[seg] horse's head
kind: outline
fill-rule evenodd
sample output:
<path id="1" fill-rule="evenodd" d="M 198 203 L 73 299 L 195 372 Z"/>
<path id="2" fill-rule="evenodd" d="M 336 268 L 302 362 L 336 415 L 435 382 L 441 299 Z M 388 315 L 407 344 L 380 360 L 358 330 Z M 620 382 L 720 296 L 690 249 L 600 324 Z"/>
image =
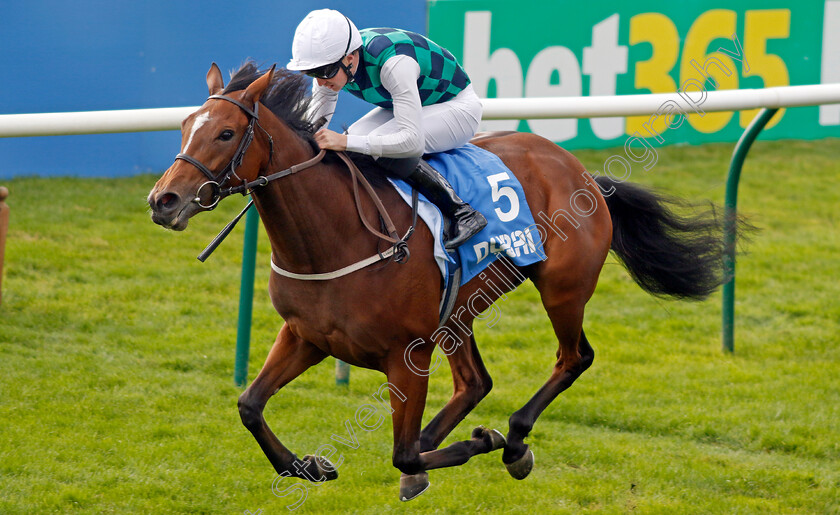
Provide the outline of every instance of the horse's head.
<path id="1" fill-rule="evenodd" d="M 250 145 L 258 132 L 258 106 L 260 98 L 270 83 L 274 71 L 274 67 L 243 90 L 221 95 L 224 85 L 220 70 L 214 62 L 206 76 L 210 96 L 203 106 L 182 121 L 182 135 L 181 152 L 176 157 L 175 161 L 157 182 L 148 197 L 153 222 L 169 229 L 184 230 L 187 226 L 189 218 L 201 211 L 213 209 L 221 198 L 224 188 L 238 185 L 245 181 L 254 180 L 270 158 L 269 151 L 264 147 L 262 152 Z"/>

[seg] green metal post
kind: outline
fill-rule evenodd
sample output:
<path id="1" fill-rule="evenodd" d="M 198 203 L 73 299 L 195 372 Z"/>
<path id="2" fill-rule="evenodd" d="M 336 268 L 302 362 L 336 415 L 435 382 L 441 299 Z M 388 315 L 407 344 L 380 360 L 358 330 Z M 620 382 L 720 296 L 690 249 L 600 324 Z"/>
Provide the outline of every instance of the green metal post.
<path id="1" fill-rule="evenodd" d="M 336 381 L 336 385 L 345 386 L 349 385 L 350 365 L 340 360 L 336 359 L 335 371 Z"/>
<path id="2" fill-rule="evenodd" d="M 5 244 L 8 230 L 9 220 L 9 208 L 4 202 L 8 196 L 9 192 L 7 188 L 0 186 L 0 304 L 2 301 L 2 289 L 3 269 L 5 248 Z"/>
<path id="3" fill-rule="evenodd" d="M 237 386 L 244 387 L 247 381 L 247 373 L 249 354 L 254 290 L 254 284 L 259 215 L 254 205 L 247 211 L 243 249 L 243 258 L 241 278 L 240 295 L 234 377 L 234 382 Z"/>
<path id="4" fill-rule="evenodd" d="M 746 129 L 736 145 L 731 162 L 727 181 L 725 197 L 724 230 L 724 276 L 729 279 L 723 285 L 722 320 L 722 347 L 725 352 L 734 352 L 734 311 L 735 289 L 735 258 L 736 254 L 737 202 L 738 188 L 742 167 L 749 150 L 758 135 L 778 110 L 777 108 L 763 108 Z"/>

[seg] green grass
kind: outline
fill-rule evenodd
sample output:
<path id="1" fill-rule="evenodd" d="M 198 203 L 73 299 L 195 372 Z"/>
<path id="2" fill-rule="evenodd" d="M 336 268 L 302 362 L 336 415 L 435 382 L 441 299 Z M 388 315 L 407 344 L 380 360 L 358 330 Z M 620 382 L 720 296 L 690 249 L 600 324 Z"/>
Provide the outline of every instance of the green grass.
<path id="1" fill-rule="evenodd" d="M 356 427 L 359 449 L 340 448 L 344 458 L 339 480 L 310 489 L 300 513 L 464 512 L 481 511 L 537 513 L 840 513 L 840 222 L 840 141 L 757 143 L 746 163 L 739 207 L 761 229 L 738 261 L 736 354 L 720 352 L 720 294 L 703 303 L 668 302 L 647 296 L 611 258 L 587 311 L 585 327 L 597 354 L 593 367 L 540 418 L 529 440 L 537 458 L 534 472 L 520 483 L 507 476 L 498 453 L 477 457 L 462 467 L 431 472 L 431 490 L 406 506 L 397 500 L 398 471 L 391 467 L 391 421 L 368 433 Z M 12 213 L 0 310 L 0 513 L 245 513 L 283 513 L 296 496 L 281 498 L 272 494 L 273 469 L 238 418 L 232 375 L 241 255 L 241 228 L 203 265 L 194 257 L 245 202 L 238 197 L 195 219 L 185 233 L 168 233 L 150 223 L 144 198 L 157 178 L 143 176 L 117 180 L 21 178 L 8 181 Z M 548 378 L 556 346 L 535 289 L 528 283 L 498 304 L 502 317 L 494 328 L 477 325 L 477 340 L 496 386 L 449 440 L 464 439 L 478 423 L 507 430 L 507 418 Z M 283 389 L 268 405 L 265 417 L 281 439 L 301 456 L 347 433 L 344 424 L 385 379 L 380 374 L 353 368 L 349 389 L 335 387 L 332 358 Z M 731 145 L 659 148 L 659 163 L 649 172 L 634 172 L 632 179 L 690 199 L 722 201 Z M 268 248 L 263 236 L 260 245 L 249 378 L 254 378 L 281 324 L 267 298 Z M 445 403 L 452 387 L 445 364 L 432 376 L 426 421 Z M 599 169 L 611 150 L 577 152 L 589 169 Z"/>

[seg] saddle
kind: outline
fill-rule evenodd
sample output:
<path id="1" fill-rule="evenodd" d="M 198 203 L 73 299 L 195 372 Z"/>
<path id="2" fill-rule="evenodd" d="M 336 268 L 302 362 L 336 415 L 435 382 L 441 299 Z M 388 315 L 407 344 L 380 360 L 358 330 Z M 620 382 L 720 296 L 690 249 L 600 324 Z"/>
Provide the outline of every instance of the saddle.
<path id="1" fill-rule="evenodd" d="M 445 292 L 441 304 L 441 321 L 448 319 L 447 306 L 452 307 L 459 286 L 480 275 L 490 265 L 502 257 L 505 264 L 515 267 L 527 266 L 545 259 L 541 235 L 545 228 L 536 223 L 527 202 L 523 189 L 517 178 L 498 156 L 473 144 L 467 144 L 452 150 L 424 156 L 430 165 L 443 175 L 462 199 L 483 214 L 488 223 L 484 228 L 461 246 L 447 253 L 441 244 L 435 247 L 436 256 L 445 284 Z M 419 213 L 438 239 L 448 233 L 446 216 L 421 196 Z M 384 174 L 370 156 L 354 156 L 373 180 L 381 180 Z M 415 192 L 404 180 L 391 180 L 403 199 L 411 205 Z M 423 214 L 430 210 L 433 214 L 433 221 Z"/>

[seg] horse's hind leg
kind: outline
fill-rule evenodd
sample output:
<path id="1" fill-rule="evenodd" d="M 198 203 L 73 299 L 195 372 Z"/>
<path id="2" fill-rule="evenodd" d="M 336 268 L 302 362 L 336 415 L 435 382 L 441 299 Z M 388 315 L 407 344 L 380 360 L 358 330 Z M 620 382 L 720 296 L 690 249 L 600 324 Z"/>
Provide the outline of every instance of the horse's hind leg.
<path id="1" fill-rule="evenodd" d="M 550 378 L 524 406 L 513 414 L 509 420 L 509 431 L 503 456 L 503 460 L 512 476 L 518 479 L 524 479 L 530 472 L 533 462 L 533 454 L 524 442 L 533 427 L 536 420 L 548 405 L 561 393 L 570 387 L 574 382 L 593 362 L 594 352 L 582 330 L 583 308 L 571 309 L 566 305 L 547 309 L 560 344 L 557 355 L 557 360 Z"/>
<path id="2" fill-rule="evenodd" d="M 457 334 L 463 344 L 447 355 L 453 379 L 453 394 L 451 398 L 438 414 L 430 421 L 420 434 L 420 452 L 426 452 L 436 449 L 440 444 L 451 432 L 490 391 L 492 387 L 492 380 L 482 361 L 473 335 L 460 334 Z"/>
<path id="3" fill-rule="evenodd" d="M 251 385 L 243 392 L 238 401 L 239 412 L 243 423 L 253 435 L 277 472 L 285 477 L 298 477 L 315 481 L 336 478 L 337 474 L 331 464 L 308 456 L 301 460 L 281 443 L 268 426 L 263 416 L 263 411 L 268 399 L 281 388 L 306 370 L 324 359 L 325 353 L 294 335 L 288 327 L 284 324 L 271 350 L 263 367 Z"/>

